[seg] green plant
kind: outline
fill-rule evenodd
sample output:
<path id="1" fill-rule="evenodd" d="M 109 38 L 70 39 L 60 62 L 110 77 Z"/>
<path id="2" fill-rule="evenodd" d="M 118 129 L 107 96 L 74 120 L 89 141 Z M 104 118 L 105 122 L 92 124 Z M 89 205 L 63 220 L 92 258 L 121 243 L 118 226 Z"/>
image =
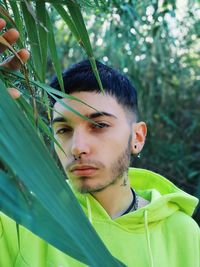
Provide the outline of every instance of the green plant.
<path id="1" fill-rule="evenodd" d="M 0 133 L 0 161 L 1 165 L 0 176 L 0 204 L 1 210 L 12 218 L 62 251 L 82 262 L 92 266 L 101 266 L 101 258 L 105 261 L 105 266 L 125 266 L 117 260 L 113 258 L 93 229 L 81 209 L 65 179 L 67 179 L 56 165 L 45 145 L 42 133 L 46 134 L 51 139 L 55 141 L 45 121 L 48 116 L 42 117 L 38 111 L 39 105 L 49 113 L 49 105 L 47 99 L 47 94 L 52 94 L 70 97 L 62 92 L 57 92 L 44 84 L 47 61 L 47 52 L 48 50 L 62 89 L 63 85 L 61 67 L 58 57 L 53 27 L 48 11 L 53 7 L 64 17 L 71 31 L 82 46 L 89 58 L 100 87 L 103 88 L 97 71 L 92 49 L 82 16 L 79 4 L 75 1 L 66 1 L 69 15 L 62 5 L 65 1 L 49 4 L 39 1 L 32 2 L 24 1 L 0 1 L 0 13 L 7 21 L 9 27 L 16 27 L 22 36 L 15 49 L 23 47 L 27 44 L 31 52 L 31 59 L 27 65 L 22 67 L 22 73 L 10 71 L 3 68 L 0 69 L 0 121 L 2 129 Z M 23 97 L 14 103 L 6 91 L 6 87 L 16 87 L 23 93 Z M 12 53 L 17 54 L 6 42 L 2 36 L 0 42 L 9 47 Z"/>

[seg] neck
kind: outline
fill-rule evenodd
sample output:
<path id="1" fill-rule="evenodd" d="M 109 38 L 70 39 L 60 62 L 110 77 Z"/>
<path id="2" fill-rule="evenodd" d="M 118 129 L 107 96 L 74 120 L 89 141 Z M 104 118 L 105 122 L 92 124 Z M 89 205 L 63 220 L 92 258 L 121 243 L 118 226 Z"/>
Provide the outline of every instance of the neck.
<path id="1" fill-rule="evenodd" d="M 116 183 L 112 185 L 111 185 L 100 192 L 92 193 L 93 197 L 99 202 L 109 215 L 112 219 L 116 218 L 120 216 L 127 210 L 131 203 L 133 199 L 133 196 L 130 187 L 130 185 L 129 180 L 126 185 L 121 184 L 123 183 L 121 179 Z"/>

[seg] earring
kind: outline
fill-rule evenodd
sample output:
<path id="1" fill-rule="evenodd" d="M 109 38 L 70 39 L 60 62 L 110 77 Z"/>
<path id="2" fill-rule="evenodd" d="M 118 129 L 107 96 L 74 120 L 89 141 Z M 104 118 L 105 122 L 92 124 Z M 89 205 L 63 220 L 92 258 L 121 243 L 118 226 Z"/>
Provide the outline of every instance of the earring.
<path id="1" fill-rule="evenodd" d="M 137 155 L 137 158 L 140 158 L 141 156 L 141 154 L 139 152 Z M 137 145 L 134 145 L 134 148 L 137 149 Z"/>

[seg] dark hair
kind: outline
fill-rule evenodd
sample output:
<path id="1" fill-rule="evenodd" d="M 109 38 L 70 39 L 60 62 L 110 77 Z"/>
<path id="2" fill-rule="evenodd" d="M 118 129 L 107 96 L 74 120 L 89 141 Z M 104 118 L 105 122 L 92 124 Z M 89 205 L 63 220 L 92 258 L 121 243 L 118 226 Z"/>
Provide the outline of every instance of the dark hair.
<path id="1" fill-rule="evenodd" d="M 120 104 L 126 109 L 132 113 L 137 114 L 137 95 L 136 90 L 127 77 L 122 74 L 116 70 L 98 61 L 96 61 L 97 68 L 100 76 L 103 87 L 106 93 L 114 97 L 117 101 Z M 76 92 L 86 91 L 87 92 L 101 92 L 98 83 L 94 74 L 91 67 L 89 60 L 85 60 L 78 63 L 74 64 L 69 68 L 65 71 L 63 73 L 64 88 L 66 93 L 69 94 Z M 61 90 L 56 76 L 51 82 L 50 86 L 56 89 Z M 51 99 L 53 105 L 56 101 L 52 97 Z"/>

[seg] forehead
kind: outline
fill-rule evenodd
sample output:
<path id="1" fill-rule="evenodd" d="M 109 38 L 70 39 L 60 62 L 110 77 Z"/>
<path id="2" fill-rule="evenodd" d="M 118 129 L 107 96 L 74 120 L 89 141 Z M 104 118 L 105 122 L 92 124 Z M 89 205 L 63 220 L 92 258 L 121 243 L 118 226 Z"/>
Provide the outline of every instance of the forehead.
<path id="1" fill-rule="evenodd" d="M 115 98 L 107 94 L 98 93 L 92 92 L 77 92 L 70 95 L 81 100 L 83 103 L 73 99 L 71 99 L 65 98 L 61 100 L 69 107 L 74 109 L 83 115 L 88 115 L 95 112 L 104 112 L 112 114 L 118 118 L 125 119 L 125 113 L 123 107 L 119 104 Z M 59 117 L 62 115 L 67 118 L 73 119 L 74 118 L 79 116 L 75 114 L 60 103 L 56 102 L 54 105 L 53 118 Z"/>

